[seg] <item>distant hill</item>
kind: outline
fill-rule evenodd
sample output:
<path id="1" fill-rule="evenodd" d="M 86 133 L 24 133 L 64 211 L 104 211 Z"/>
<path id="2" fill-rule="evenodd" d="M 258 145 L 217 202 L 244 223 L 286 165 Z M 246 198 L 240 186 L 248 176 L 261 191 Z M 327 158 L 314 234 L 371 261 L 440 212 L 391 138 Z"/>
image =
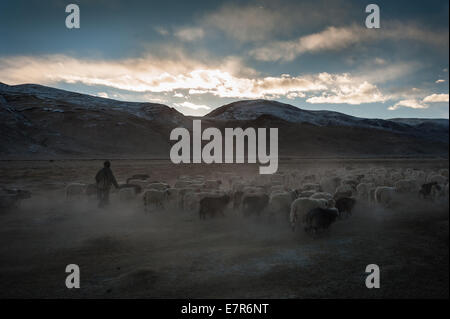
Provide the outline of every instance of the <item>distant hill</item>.
<path id="1" fill-rule="evenodd" d="M 127 102 L 113 100 L 32 84 L 12 86 L 0 83 L 0 158 L 106 158 L 168 158 L 171 145 L 169 138 L 171 130 L 176 127 L 191 128 L 192 118 L 184 115 L 174 109 L 162 104 Z M 212 126 L 223 129 L 227 127 L 279 127 L 280 156 L 380 157 L 403 156 L 439 156 L 448 157 L 448 119 L 392 119 L 388 120 L 359 118 L 333 111 L 307 111 L 291 105 L 268 100 L 246 100 L 228 104 L 218 108 L 201 118 L 203 127 Z"/>

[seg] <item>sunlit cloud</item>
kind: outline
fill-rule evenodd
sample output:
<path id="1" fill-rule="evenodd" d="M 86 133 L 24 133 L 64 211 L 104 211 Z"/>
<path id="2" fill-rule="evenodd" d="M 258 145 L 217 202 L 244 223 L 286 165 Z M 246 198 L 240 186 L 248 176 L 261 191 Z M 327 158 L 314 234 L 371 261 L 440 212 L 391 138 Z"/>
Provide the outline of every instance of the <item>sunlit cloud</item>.
<path id="1" fill-rule="evenodd" d="M 291 33 L 299 28 L 316 26 L 326 23 L 339 23 L 346 20 L 351 9 L 351 4 L 346 1 L 327 1 L 317 0 L 311 3 L 309 2 L 300 2 L 278 1 L 262 3 L 250 3 L 245 5 L 233 3 L 228 3 L 212 11 L 207 13 L 200 19 L 199 24 L 204 26 L 210 30 L 216 29 L 222 32 L 228 37 L 241 42 L 255 43 L 264 40 L 268 40 Z"/>
<path id="2" fill-rule="evenodd" d="M 425 109 L 429 107 L 428 105 L 424 104 L 419 101 L 415 99 L 410 99 L 408 100 L 402 100 L 398 102 L 392 106 L 388 107 L 388 110 L 396 110 L 400 108 L 401 107 L 405 107 L 415 109 Z"/>
<path id="3" fill-rule="evenodd" d="M 427 96 L 420 101 L 419 99 L 412 99 L 402 100 L 398 102 L 392 106 L 387 109 L 390 110 L 395 110 L 401 107 L 405 107 L 415 109 L 426 109 L 430 106 L 426 103 L 448 103 L 449 101 L 449 94 L 432 94 Z"/>
<path id="4" fill-rule="evenodd" d="M 80 83 L 91 86 L 98 85 L 131 92 L 146 92 L 159 93 L 168 92 L 182 97 L 178 91 L 187 90 L 190 95 L 210 94 L 223 98 L 248 98 L 252 99 L 263 98 L 273 99 L 281 97 L 294 98 L 321 93 L 321 96 L 313 96 L 306 100 L 310 103 L 342 103 L 357 104 L 381 101 L 385 99 L 375 85 L 348 74 L 334 74 L 324 73 L 295 76 L 286 75 L 261 77 L 250 71 L 245 72 L 256 76 L 244 76 L 238 71 L 247 68 L 236 60 L 227 60 L 214 66 L 188 59 L 163 59 L 149 56 L 145 58 L 108 61 L 82 60 L 60 55 L 55 56 L 0 58 L 0 69 L 4 75 L 1 80 L 11 84 L 29 82 L 45 84 L 66 83 Z"/>
<path id="5" fill-rule="evenodd" d="M 201 109 L 210 110 L 210 108 L 209 106 L 196 104 L 189 102 L 186 101 L 182 103 L 174 103 L 175 106 L 181 107 L 188 108 L 192 109 L 197 110 Z"/>
<path id="6" fill-rule="evenodd" d="M 387 99 L 376 86 L 370 83 L 366 82 L 359 83 L 347 75 L 343 76 L 335 76 L 333 85 L 331 87 L 328 91 L 324 92 L 319 96 L 314 96 L 307 99 L 306 102 L 314 104 L 322 103 L 341 104 L 346 104 L 357 105 L 365 103 L 383 102 Z"/>
<path id="7" fill-rule="evenodd" d="M 447 102 L 448 104 L 449 100 L 449 94 L 431 94 L 433 95 L 426 96 L 423 100 L 423 102 L 432 103 Z"/>
<path id="8" fill-rule="evenodd" d="M 251 50 L 250 53 L 255 59 L 263 61 L 292 61 L 297 57 L 307 52 L 330 51 L 335 51 L 343 49 L 359 43 L 386 40 L 411 40 L 420 41 L 427 44 L 441 48 L 448 47 L 448 30 L 440 32 L 427 30 L 413 25 L 408 25 L 396 23 L 384 23 L 384 27 L 378 30 L 368 29 L 359 25 L 354 25 L 343 27 L 337 27 L 331 26 L 319 32 L 303 36 L 294 40 L 286 41 L 274 41 L 265 46 Z"/>
<path id="9" fill-rule="evenodd" d="M 166 29 L 166 28 L 159 26 L 157 27 L 155 27 L 155 31 L 161 35 L 164 36 L 166 36 L 170 34 L 169 30 Z"/>
<path id="10" fill-rule="evenodd" d="M 186 27 L 188 28 L 183 28 L 176 30 L 174 34 L 179 40 L 189 42 L 198 40 L 204 37 L 204 31 L 202 28 L 196 27 Z"/>

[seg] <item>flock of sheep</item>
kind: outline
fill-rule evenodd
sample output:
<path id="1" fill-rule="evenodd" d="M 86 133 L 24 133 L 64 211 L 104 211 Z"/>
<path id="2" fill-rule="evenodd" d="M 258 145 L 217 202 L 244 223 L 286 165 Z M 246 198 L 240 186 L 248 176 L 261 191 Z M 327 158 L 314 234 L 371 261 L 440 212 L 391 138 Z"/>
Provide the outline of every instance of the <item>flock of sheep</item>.
<path id="1" fill-rule="evenodd" d="M 305 231 L 315 234 L 328 228 L 334 221 L 351 216 L 354 205 L 358 202 L 385 207 L 399 206 L 408 195 L 427 201 L 449 200 L 448 169 L 432 170 L 425 170 L 410 168 L 383 168 L 375 167 L 366 169 L 348 168 L 329 170 L 310 170 L 306 172 L 295 170 L 269 175 L 259 175 L 245 177 L 229 173 L 216 173 L 214 179 L 208 179 L 201 175 L 191 176 L 179 176 L 173 184 L 151 180 L 149 176 L 144 174 L 134 175 L 121 185 L 115 196 L 122 202 L 141 201 L 146 212 L 173 210 L 198 213 L 200 219 L 223 216 L 227 213 L 237 213 L 244 217 L 253 215 L 258 216 L 264 215 L 270 219 L 284 221 L 294 229 L 301 223 Z M 66 196 L 68 200 L 82 196 L 95 196 L 96 192 L 95 185 L 73 183 L 66 186 Z"/>

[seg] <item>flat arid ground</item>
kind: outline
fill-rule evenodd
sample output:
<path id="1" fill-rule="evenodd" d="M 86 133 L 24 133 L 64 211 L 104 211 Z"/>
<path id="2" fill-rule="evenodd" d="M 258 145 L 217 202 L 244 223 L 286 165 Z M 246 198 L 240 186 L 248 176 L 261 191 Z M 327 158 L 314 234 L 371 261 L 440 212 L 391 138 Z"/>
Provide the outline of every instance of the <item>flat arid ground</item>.
<path id="1" fill-rule="evenodd" d="M 95 200 L 65 201 L 64 188 L 70 182 L 92 183 L 96 172 L 103 165 L 101 160 L 54 161 L 0 161 L 1 186 L 26 188 L 32 192 L 32 197 L 23 201 L 18 209 L 0 214 L 0 298 L 254 298 L 449 298 L 449 224 L 448 199 L 440 202 L 426 202 L 413 198 L 407 199 L 400 209 L 384 209 L 361 203 L 357 204 L 353 216 L 346 220 L 340 220 L 333 224 L 328 232 L 314 238 L 299 230 L 293 233 L 286 222 L 270 222 L 264 217 L 244 218 L 229 210 L 224 217 L 200 220 L 197 213 L 187 213 L 180 210 L 160 211 L 145 214 L 142 201 L 120 202 L 116 194 L 111 194 L 111 205 L 105 209 L 99 209 Z M 177 176 L 183 174 L 199 174 L 220 178 L 220 174 L 227 171 L 244 176 L 257 173 L 257 167 L 248 165 L 214 166 L 197 165 L 179 166 L 164 161 L 128 160 L 112 160 L 112 169 L 120 183 L 133 174 L 144 173 L 150 174 L 152 180 L 164 181 L 172 184 Z M 367 160 L 292 160 L 281 163 L 279 170 L 344 167 L 414 167 L 426 169 L 448 168 L 448 160 Z M 65 269 L 68 264 L 78 264 L 81 272 L 81 289 L 67 289 L 65 285 Z M 368 289 L 365 285 L 365 269 L 368 264 L 378 264 L 381 271 L 381 289 Z"/>

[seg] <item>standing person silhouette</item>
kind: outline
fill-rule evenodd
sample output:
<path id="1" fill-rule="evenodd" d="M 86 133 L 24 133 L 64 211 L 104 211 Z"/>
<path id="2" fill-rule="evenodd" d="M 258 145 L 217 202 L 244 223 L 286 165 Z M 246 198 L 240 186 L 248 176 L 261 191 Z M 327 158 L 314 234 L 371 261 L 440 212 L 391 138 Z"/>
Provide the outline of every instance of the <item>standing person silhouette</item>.
<path id="1" fill-rule="evenodd" d="M 104 207 L 109 204 L 109 192 L 112 184 L 116 189 L 120 187 L 119 186 L 114 176 L 110 167 L 111 165 L 108 160 L 104 162 L 104 167 L 98 171 L 95 177 L 97 189 L 97 197 L 99 201 L 98 207 Z"/>

